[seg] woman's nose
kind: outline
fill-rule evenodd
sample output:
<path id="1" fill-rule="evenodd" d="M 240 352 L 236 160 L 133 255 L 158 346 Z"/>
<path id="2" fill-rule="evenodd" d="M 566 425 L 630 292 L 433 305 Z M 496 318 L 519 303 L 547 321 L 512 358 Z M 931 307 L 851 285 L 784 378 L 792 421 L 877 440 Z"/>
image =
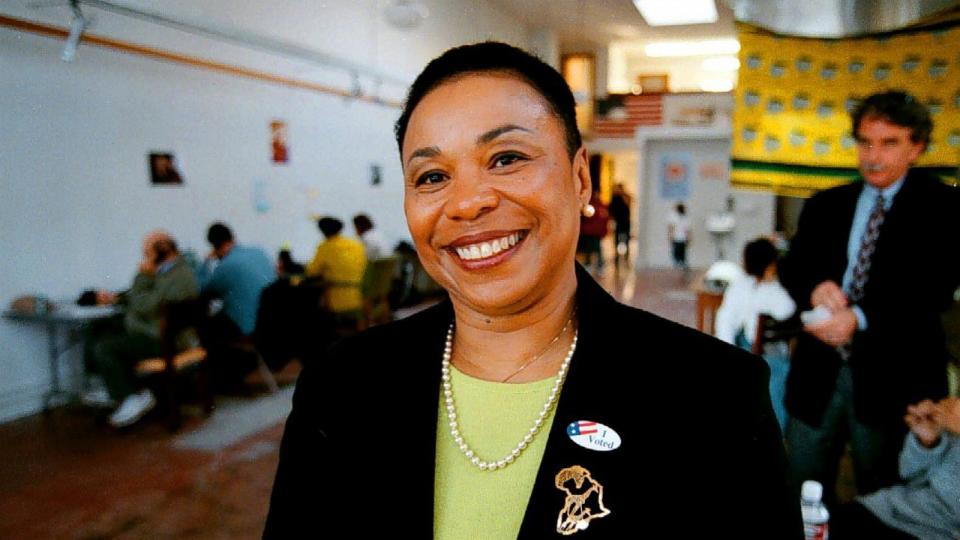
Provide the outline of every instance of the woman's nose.
<path id="1" fill-rule="evenodd" d="M 473 220 L 494 209 L 499 203 L 500 198 L 498 193 L 487 183 L 480 172 L 460 172 L 452 181 L 445 206 L 445 215 L 451 220 Z"/>

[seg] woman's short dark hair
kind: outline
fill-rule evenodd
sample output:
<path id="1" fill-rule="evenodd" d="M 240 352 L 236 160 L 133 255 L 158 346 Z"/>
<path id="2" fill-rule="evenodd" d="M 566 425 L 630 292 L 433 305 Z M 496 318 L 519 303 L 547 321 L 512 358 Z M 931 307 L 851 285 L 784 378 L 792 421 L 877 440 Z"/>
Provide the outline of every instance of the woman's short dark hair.
<path id="1" fill-rule="evenodd" d="M 775 263 L 778 258 L 778 253 L 776 248 L 771 241 L 765 238 L 759 238 L 750 242 L 745 246 L 743 256 L 745 269 L 748 274 L 758 279 L 762 278 L 767 268 L 771 263 Z"/>
<path id="2" fill-rule="evenodd" d="M 228 226 L 221 222 L 216 222 L 209 227 L 207 235 L 207 240 L 215 249 L 219 249 L 224 244 L 233 240 L 233 235 Z"/>
<path id="3" fill-rule="evenodd" d="M 903 91 L 889 91 L 882 93 L 874 94 L 866 98 L 854 111 L 852 115 L 853 133 L 856 137 L 861 121 L 866 117 L 874 117 L 882 119 L 894 124 L 911 130 L 911 140 L 915 143 L 921 143 L 925 148 L 929 143 L 933 125 L 929 110 L 912 95 Z"/>
<path id="4" fill-rule="evenodd" d="M 343 227 L 343 223 L 338 219 L 331 217 L 323 217 L 318 220 L 318 226 L 324 236 L 328 238 L 339 233 Z"/>
<path id="5" fill-rule="evenodd" d="M 445 82 L 463 75 L 474 73 L 497 72 L 514 75 L 534 88 L 546 101 L 554 114 L 563 124 L 567 150 L 571 160 L 582 145 L 581 135 L 576 123 L 575 102 L 572 92 L 564 79 L 555 69 L 538 58 L 520 49 L 504 43 L 490 41 L 452 48 L 430 62 L 419 75 L 410 88 L 402 113 L 395 125 L 396 140 L 401 153 L 405 135 L 412 112 L 428 93 Z"/>
<path id="6" fill-rule="evenodd" d="M 365 232 L 373 228 L 373 224 L 371 219 L 365 214 L 361 214 L 354 215 L 353 220 L 354 227 L 360 232 Z"/>

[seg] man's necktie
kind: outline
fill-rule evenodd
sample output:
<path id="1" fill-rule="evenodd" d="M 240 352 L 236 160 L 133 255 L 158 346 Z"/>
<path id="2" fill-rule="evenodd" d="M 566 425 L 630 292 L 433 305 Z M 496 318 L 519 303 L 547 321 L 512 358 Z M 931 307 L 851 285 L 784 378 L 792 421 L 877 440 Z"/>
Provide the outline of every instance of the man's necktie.
<path id="1" fill-rule="evenodd" d="M 858 303 L 863 297 L 865 286 L 868 280 L 872 257 L 879 237 L 879 232 L 885 216 L 885 201 L 882 193 L 877 195 L 875 204 L 870 214 L 862 239 L 847 296 L 850 305 Z M 849 342 L 837 348 L 844 360 L 849 359 L 851 352 L 851 343 Z"/>

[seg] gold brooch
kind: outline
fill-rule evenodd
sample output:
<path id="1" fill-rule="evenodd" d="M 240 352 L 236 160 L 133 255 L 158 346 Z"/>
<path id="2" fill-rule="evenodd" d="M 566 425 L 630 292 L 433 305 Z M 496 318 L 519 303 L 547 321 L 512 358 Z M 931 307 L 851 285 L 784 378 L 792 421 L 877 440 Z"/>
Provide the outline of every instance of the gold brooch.
<path id="1" fill-rule="evenodd" d="M 564 504 L 557 521 L 557 532 L 563 535 L 571 535 L 588 527 L 591 520 L 609 515 L 611 511 L 605 507 L 603 501 L 603 486 L 593 478 L 588 470 L 578 465 L 575 465 L 561 470 L 555 477 L 555 486 L 566 493 Z"/>

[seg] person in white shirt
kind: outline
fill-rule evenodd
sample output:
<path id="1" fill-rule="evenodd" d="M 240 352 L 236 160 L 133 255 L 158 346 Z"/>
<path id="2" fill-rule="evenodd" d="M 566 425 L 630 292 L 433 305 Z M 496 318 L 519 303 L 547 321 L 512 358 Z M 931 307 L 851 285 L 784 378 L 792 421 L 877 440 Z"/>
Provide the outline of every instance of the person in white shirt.
<path id="1" fill-rule="evenodd" d="M 374 229 L 374 225 L 371 219 L 365 214 L 357 214 L 353 219 L 353 223 L 358 237 L 364 245 L 366 257 L 368 261 L 370 261 L 390 255 L 385 247 L 385 243 L 379 232 Z"/>
<path id="2" fill-rule="evenodd" d="M 675 208 L 670 214 L 668 218 L 668 238 L 671 244 L 672 250 L 672 256 L 675 267 L 687 272 L 689 268 L 686 258 L 687 246 L 690 240 L 690 225 L 688 217 L 686 215 L 686 209 L 684 203 L 678 203 Z"/>
<path id="3" fill-rule="evenodd" d="M 761 314 L 769 316 L 778 321 L 786 320 L 794 314 L 796 307 L 794 301 L 779 282 L 777 276 L 777 252 L 775 246 L 767 239 L 762 238 L 751 241 L 745 248 L 743 258 L 746 275 L 730 284 L 724 293 L 723 301 L 717 313 L 715 325 L 717 338 L 750 350 L 757 333 L 758 320 Z M 770 385 L 771 400 L 782 431 L 785 427 L 787 418 L 784 402 L 785 382 L 789 369 L 788 350 L 786 342 L 780 341 L 766 344 L 762 355 L 771 368 Z"/>

